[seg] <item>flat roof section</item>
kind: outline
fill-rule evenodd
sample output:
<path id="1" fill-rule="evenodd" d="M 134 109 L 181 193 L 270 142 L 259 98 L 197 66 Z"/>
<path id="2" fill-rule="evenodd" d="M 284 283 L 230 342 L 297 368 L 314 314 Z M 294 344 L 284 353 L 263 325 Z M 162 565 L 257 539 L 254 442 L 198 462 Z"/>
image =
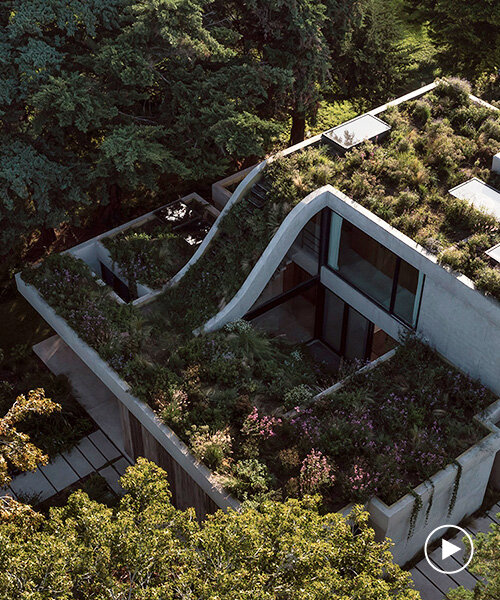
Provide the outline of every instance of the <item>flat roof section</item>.
<path id="1" fill-rule="evenodd" d="M 497 245 L 491 248 L 485 252 L 485 253 L 495 261 L 500 264 L 500 244 L 497 244 Z"/>
<path id="2" fill-rule="evenodd" d="M 500 192 L 482 181 L 475 177 L 449 190 L 449 193 L 458 198 L 471 202 L 476 208 L 484 210 L 495 217 L 500 222 Z"/>
<path id="3" fill-rule="evenodd" d="M 372 139 L 389 131 L 392 128 L 386 123 L 380 119 L 370 114 L 364 114 L 348 121 L 322 134 L 323 138 L 338 145 L 345 150 L 347 150 L 366 140 Z"/>

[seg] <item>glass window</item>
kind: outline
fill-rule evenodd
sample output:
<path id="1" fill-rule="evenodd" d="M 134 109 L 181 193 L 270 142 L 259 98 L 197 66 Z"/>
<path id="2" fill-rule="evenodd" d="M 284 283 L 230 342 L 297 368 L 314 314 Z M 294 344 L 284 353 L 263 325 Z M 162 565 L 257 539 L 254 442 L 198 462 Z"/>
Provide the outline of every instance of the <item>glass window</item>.
<path id="1" fill-rule="evenodd" d="M 345 357 L 349 360 L 359 359 L 364 361 L 366 352 L 367 344 L 370 331 L 370 321 L 364 317 L 357 311 L 350 306 L 349 311 L 347 325 L 347 332 L 345 346 Z"/>
<path id="2" fill-rule="evenodd" d="M 293 297 L 270 309 L 258 316 L 252 319 L 252 324 L 257 328 L 265 331 L 273 335 L 283 335 L 286 339 L 292 343 L 306 343 L 315 338 L 315 325 L 317 294 L 317 285 L 302 291 L 296 293 Z"/>
<path id="3" fill-rule="evenodd" d="M 394 274 L 396 265 L 396 255 L 350 223 L 344 220 L 342 224 L 338 261 L 338 270 L 344 278 L 387 309 L 390 310 Z"/>
<path id="4" fill-rule="evenodd" d="M 420 294 L 423 278 L 417 269 L 410 265 L 405 261 L 401 259 L 399 271 L 394 303 L 393 312 L 405 322 L 411 325 L 415 323 L 417 314 L 418 306 L 417 298 Z"/>
<path id="5" fill-rule="evenodd" d="M 324 314 L 323 317 L 323 338 L 336 352 L 341 353 L 342 349 L 342 328 L 344 316 L 345 303 L 336 295 L 325 288 Z"/>
<path id="6" fill-rule="evenodd" d="M 332 211 L 331 227 L 329 236 L 328 265 L 341 274 L 343 278 L 407 324 L 413 327 L 416 323 L 418 309 L 424 278 L 423 274 L 365 233 Z M 397 276 L 397 285 L 393 283 Z"/>

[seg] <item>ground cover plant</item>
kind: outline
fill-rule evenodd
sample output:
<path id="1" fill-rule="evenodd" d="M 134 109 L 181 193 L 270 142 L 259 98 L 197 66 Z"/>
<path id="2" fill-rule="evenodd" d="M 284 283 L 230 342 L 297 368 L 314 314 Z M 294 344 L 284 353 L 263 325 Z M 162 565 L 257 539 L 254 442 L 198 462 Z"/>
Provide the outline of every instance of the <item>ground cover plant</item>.
<path id="1" fill-rule="evenodd" d="M 153 289 L 157 289 L 161 287 L 180 270 L 193 254 L 195 247 L 189 244 L 182 236 L 171 231 L 171 227 L 167 225 L 158 225 L 154 229 L 146 230 L 147 228 L 131 229 L 112 237 L 103 238 L 102 242 L 109 252 L 113 261 L 131 284 L 138 283 L 143 284 Z"/>
<path id="2" fill-rule="evenodd" d="M 132 386 L 135 394 L 146 402 L 189 444 L 195 456 L 208 465 L 227 489 L 241 499 L 254 501 L 269 497 L 299 496 L 307 492 L 321 493 L 326 507 L 337 508 L 353 499 L 363 501 L 377 493 L 390 504 L 449 463 L 486 433 L 471 418 L 494 400 L 492 394 L 441 360 L 433 351 L 415 338 L 406 339 L 391 361 L 370 372 L 352 377 L 340 392 L 316 402 L 310 401 L 317 390 L 328 385 L 328 379 L 301 349 L 257 331 L 247 322 L 237 321 L 216 332 L 199 336 L 165 329 L 163 319 L 146 321 L 137 308 L 118 304 L 93 279 L 85 264 L 69 255 L 49 257 L 39 268 L 28 270 L 24 276 L 79 333 Z M 97 323 L 99 328 L 89 327 L 88 323 Z"/>
<path id="3" fill-rule="evenodd" d="M 274 203 L 283 197 L 294 204 L 322 185 L 331 184 L 438 256 L 441 262 L 470 277 L 481 290 L 500 300 L 500 271 L 488 263 L 485 251 L 500 242 L 500 226 L 494 218 L 451 196 L 447 190 L 476 176 L 500 190 L 500 176 L 491 172 L 491 157 L 500 151 L 500 113 L 471 101 L 468 95 L 469 87 L 464 81 L 440 82 L 433 91 L 418 99 L 387 110 L 381 117 L 393 127 L 388 138 L 380 142 L 366 142 L 343 156 L 334 156 L 327 147 L 317 147 L 277 159 L 266 168 L 266 178 L 271 186 L 270 198 Z"/>

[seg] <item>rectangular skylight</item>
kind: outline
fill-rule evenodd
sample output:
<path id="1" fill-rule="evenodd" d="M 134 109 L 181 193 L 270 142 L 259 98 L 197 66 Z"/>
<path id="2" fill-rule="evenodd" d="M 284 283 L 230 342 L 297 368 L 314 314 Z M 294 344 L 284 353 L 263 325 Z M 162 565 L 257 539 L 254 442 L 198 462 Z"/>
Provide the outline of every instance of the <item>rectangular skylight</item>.
<path id="1" fill-rule="evenodd" d="M 489 256 L 498 263 L 500 264 L 500 244 L 499 244 L 495 246 L 486 251 L 486 254 Z"/>
<path id="2" fill-rule="evenodd" d="M 488 185 L 478 178 L 473 178 L 449 190 L 449 193 L 458 198 L 471 202 L 476 208 L 484 210 L 500 221 L 500 193 L 494 188 Z"/>
<path id="3" fill-rule="evenodd" d="M 322 138 L 329 142 L 339 146 L 343 149 L 347 150 L 361 143 L 361 142 L 375 138 L 385 133 L 391 129 L 389 125 L 380 119 L 370 114 L 364 114 L 342 124 L 322 134 Z"/>

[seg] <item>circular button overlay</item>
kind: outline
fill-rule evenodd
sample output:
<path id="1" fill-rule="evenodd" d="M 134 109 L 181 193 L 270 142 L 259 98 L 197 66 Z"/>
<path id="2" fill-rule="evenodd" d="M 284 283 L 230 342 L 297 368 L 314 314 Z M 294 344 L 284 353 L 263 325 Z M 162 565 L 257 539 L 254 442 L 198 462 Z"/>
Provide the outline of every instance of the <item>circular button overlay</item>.
<path id="1" fill-rule="evenodd" d="M 462 528 L 456 525 L 443 525 L 434 529 L 427 537 L 424 548 L 425 557 L 431 568 L 440 573 L 450 575 L 461 571 L 467 568 L 472 559 L 474 551 L 473 540 L 469 533 Z M 455 536 L 447 540 L 442 538 L 441 545 L 432 551 L 429 551 L 429 545 L 434 542 L 435 534 L 441 530 L 449 530 L 452 529 Z M 465 544 L 463 540 L 464 536 L 468 538 L 470 545 L 470 550 Z"/>

